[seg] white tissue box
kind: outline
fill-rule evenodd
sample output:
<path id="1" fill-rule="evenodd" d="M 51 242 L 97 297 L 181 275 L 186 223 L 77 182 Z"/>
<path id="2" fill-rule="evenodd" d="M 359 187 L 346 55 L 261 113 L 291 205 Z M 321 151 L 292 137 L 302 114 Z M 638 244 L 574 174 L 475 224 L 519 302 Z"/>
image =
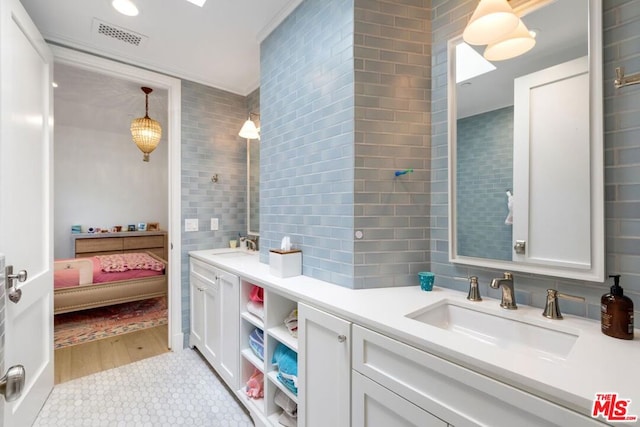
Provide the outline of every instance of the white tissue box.
<path id="1" fill-rule="evenodd" d="M 301 275 L 302 267 L 302 252 L 298 249 L 294 249 L 287 251 L 275 249 L 271 249 L 269 253 L 269 257 L 270 273 L 275 276 L 282 278 L 291 277 Z"/>

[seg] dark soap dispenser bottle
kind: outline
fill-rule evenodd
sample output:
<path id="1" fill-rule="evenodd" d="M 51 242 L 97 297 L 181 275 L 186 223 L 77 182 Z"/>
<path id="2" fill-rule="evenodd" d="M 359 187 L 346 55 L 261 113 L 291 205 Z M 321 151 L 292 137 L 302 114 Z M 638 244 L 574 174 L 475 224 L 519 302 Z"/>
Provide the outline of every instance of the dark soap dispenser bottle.
<path id="1" fill-rule="evenodd" d="M 634 338 L 634 320 L 633 301 L 628 297 L 623 295 L 623 289 L 619 284 L 621 275 L 612 275 L 608 277 L 614 278 L 614 284 L 610 289 L 610 293 L 604 294 L 601 299 L 601 329 L 604 334 L 615 338 L 631 340 Z"/>

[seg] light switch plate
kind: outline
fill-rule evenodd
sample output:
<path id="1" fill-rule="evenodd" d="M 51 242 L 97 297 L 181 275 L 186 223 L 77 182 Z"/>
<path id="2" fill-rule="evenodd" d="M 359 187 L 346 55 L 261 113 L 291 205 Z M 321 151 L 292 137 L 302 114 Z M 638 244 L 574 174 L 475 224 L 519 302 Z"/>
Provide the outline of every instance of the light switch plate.
<path id="1" fill-rule="evenodd" d="M 198 231 L 199 226 L 198 221 L 198 219 L 185 219 L 185 232 L 196 231 Z"/>
<path id="2" fill-rule="evenodd" d="M 210 230 L 214 231 L 219 229 L 219 219 L 217 218 L 211 218 Z"/>

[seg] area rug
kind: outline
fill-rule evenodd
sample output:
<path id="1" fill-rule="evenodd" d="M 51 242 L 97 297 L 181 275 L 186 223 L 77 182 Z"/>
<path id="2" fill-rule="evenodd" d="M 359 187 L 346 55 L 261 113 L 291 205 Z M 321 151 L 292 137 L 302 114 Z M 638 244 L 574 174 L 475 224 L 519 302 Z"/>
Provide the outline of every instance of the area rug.
<path id="1" fill-rule="evenodd" d="M 74 312 L 54 315 L 54 348 L 57 349 L 144 329 L 167 324 L 167 298 L 165 296 L 155 298 Z"/>

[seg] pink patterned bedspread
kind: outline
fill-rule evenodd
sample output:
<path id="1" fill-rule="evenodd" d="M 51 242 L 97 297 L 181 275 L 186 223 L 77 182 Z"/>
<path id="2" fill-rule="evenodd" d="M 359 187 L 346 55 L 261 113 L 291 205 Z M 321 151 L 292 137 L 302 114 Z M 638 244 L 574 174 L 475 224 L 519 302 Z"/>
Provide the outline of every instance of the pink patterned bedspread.
<path id="1" fill-rule="evenodd" d="M 114 254 L 97 256 L 100 262 L 102 271 L 109 273 L 114 272 L 123 272 L 131 270 L 143 270 L 164 271 L 164 264 L 145 253 L 125 253 L 123 254 Z"/>
<path id="2" fill-rule="evenodd" d="M 148 255 L 143 253 L 136 253 L 136 255 L 144 255 L 154 263 L 148 264 L 143 263 L 143 265 L 153 265 L 153 269 L 143 269 L 131 268 L 131 265 L 138 265 L 136 264 L 127 264 L 127 270 L 121 271 L 107 272 L 103 271 L 103 266 L 99 258 L 104 256 L 96 256 L 89 258 L 93 264 L 93 279 L 92 284 L 111 282 L 132 279 L 142 278 L 164 274 L 164 265 Z M 77 269 L 63 269 L 54 272 L 54 289 L 59 289 L 79 286 L 79 274 Z M 111 258 L 114 255 L 106 255 Z M 158 264 L 162 267 L 158 270 Z M 123 267 L 119 267 L 121 270 Z"/>

